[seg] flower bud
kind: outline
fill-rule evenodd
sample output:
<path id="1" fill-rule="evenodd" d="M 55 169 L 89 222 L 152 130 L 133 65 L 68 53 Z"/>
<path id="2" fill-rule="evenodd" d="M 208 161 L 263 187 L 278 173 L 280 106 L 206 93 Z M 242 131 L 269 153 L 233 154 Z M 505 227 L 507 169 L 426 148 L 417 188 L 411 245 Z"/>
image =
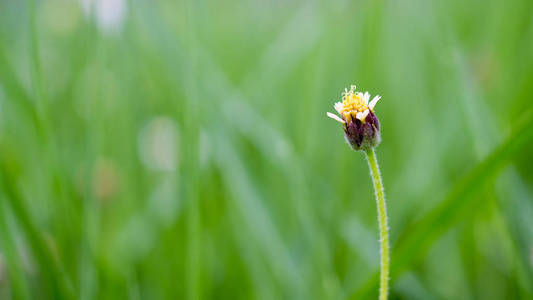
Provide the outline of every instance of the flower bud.
<path id="1" fill-rule="evenodd" d="M 377 146 L 381 141 L 379 120 L 374 112 L 374 107 L 381 97 L 376 95 L 369 103 L 370 94 L 366 91 L 364 94 L 360 92 L 356 92 L 356 88 L 353 84 L 349 90 L 345 89 L 345 91 L 342 95 L 342 102 L 335 103 L 334 107 L 341 117 L 328 112 L 327 115 L 333 119 L 343 124 L 345 139 L 352 149 L 365 151 Z"/>

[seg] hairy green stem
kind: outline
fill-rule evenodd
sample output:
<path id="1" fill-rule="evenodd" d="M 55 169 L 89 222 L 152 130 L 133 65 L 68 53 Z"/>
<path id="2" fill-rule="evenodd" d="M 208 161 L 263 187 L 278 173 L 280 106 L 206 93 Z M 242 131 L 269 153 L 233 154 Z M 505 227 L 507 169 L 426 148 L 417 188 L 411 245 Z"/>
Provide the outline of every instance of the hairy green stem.
<path id="1" fill-rule="evenodd" d="M 376 155 L 374 149 L 365 151 L 367 158 L 370 170 L 376 197 L 378 214 L 378 223 L 379 225 L 381 258 L 380 265 L 380 277 L 379 300 L 386 300 L 388 296 L 388 287 L 390 263 L 389 255 L 389 238 L 386 205 L 382 180 Z"/>

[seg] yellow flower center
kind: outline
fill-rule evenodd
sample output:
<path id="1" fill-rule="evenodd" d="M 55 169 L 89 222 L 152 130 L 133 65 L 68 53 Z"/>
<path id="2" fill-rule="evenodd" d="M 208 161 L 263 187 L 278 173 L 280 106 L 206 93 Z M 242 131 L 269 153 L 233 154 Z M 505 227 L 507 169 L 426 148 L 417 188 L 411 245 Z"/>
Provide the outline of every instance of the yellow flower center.
<path id="1" fill-rule="evenodd" d="M 364 101 L 362 93 L 354 93 L 350 92 L 345 95 L 345 98 L 343 102 L 343 107 L 342 112 L 344 115 L 346 119 L 353 117 L 359 112 L 364 112 L 368 107 L 367 103 Z"/>

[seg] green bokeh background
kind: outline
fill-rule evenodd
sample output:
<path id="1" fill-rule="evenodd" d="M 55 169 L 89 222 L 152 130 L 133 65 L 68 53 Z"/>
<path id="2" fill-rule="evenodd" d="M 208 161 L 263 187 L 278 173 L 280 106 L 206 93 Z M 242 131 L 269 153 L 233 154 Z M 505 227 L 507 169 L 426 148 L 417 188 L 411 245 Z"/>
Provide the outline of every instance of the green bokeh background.
<path id="1" fill-rule="evenodd" d="M 383 95 L 375 110 L 381 121 L 383 142 L 377 149 L 387 196 L 392 248 L 391 299 L 533 299 L 533 0 L 461 0 L 263 1 L 257 0 L 199 1 L 97 0 L 83 10 L 81 2 L 64 0 L 1 0 L 0 4 L 0 299 L 376 299 L 379 257 L 376 206 L 364 156 L 348 149 L 339 124 L 325 117 L 346 86 L 356 83 L 361 90 Z M 123 3 L 123 19 L 112 16 L 118 4 Z"/>

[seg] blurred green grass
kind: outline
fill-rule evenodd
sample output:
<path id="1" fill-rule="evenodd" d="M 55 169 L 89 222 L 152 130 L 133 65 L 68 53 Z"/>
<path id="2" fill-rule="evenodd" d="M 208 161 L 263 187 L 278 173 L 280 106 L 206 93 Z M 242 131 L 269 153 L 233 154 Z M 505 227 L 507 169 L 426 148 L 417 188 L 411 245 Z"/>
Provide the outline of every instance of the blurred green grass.
<path id="1" fill-rule="evenodd" d="M 364 157 L 349 150 L 337 125 L 324 115 L 350 83 L 383 97 L 376 109 L 382 125 L 383 142 L 378 149 L 387 194 L 392 241 L 392 299 L 533 299 L 533 161 L 533 114 L 530 96 L 533 91 L 533 2 L 525 0 L 496 1 L 268 1 L 124 1 L 8 0 L 0 3 L 0 298 L 22 299 L 104 299 L 127 298 L 229 299 L 371 299 L 377 297 L 376 275 L 379 256 L 375 204 Z"/>

